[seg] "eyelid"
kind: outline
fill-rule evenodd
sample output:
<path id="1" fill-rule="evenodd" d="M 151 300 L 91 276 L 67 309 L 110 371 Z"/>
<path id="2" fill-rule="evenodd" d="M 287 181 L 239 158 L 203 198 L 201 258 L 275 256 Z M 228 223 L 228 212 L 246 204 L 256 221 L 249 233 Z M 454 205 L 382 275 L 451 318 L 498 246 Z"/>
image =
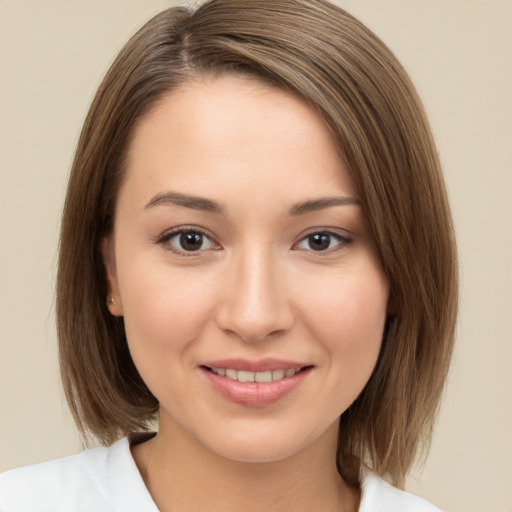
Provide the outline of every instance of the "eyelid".
<path id="1" fill-rule="evenodd" d="M 218 250 L 222 248 L 218 242 L 214 238 L 214 237 L 205 230 L 197 226 L 189 225 L 182 226 L 177 226 L 166 231 L 155 240 L 155 243 L 164 246 L 165 249 L 181 257 L 196 257 L 204 255 L 204 253 L 214 250 Z M 207 249 L 202 249 L 195 251 L 186 251 L 177 249 L 169 244 L 168 243 L 174 236 L 188 232 L 192 232 L 200 234 L 209 240 L 214 247 Z"/>
<path id="2" fill-rule="evenodd" d="M 303 250 L 313 254 L 316 256 L 326 256 L 347 247 L 349 245 L 354 241 L 351 235 L 345 230 L 323 227 L 325 228 L 312 228 L 302 234 L 298 242 L 294 244 L 293 248 L 295 248 L 309 237 L 316 234 L 324 234 L 332 236 L 340 242 L 336 247 L 328 249 L 324 251 L 315 251 L 312 249 L 295 249 L 298 250 Z"/>
<path id="3" fill-rule="evenodd" d="M 165 249 L 179 256 L 186 257 L 196 257 L 204 255 L 205 252 L 222 249 L 222 247 L 209 232 L 202 228 L 192 225 L 182 225 L 168 230 L 156 238 L 155 244 L 165 245 Z M 323 228 L 312 228 L 301 234 L 299 240 L 293 245 L 292 249 L 305 251 L 313 254 L 316 256 L 325 256 L 338 251 L 346 247 L 354 241 L 348 231 L 335 228 L 321 227 Z M 175 236 L 187 232 L 193 232 L 198 233 L 207 238 L 213 246 L 212 248 L 202 249 L 195 251 L 187 251 L 177 249 L 166 243 Z M 297 246 L 311 236 L 316 234 L 325 234 L 331 236 L 339 241 L 336 247 L 321 251 L 315 251 L 312 249 L 302 249 Z"/>

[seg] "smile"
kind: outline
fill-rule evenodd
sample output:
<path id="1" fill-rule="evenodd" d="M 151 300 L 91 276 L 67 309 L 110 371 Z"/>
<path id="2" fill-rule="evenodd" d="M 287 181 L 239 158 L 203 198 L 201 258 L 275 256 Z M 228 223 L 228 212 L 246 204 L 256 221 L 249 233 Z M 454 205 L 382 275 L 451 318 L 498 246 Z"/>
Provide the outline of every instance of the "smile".
<path id="1" fill-rule="evenodd" d="M 233 403 L 248 407 L 264 407 L 280 400 L 300 386 L 315 367 L 311 365 L 302 365 L 297 362 L 289 362 L 270 359 L 257 362 L 245 360 L 231 360 L 233 359 L 202 364 L 199 368 L 207 379 L 214 390 L 222 397 Z"/>
<path id="2" fill-rule="evenodd" d="M 293 377 L 297 373 L 301 371 L 301 368 L 291 369 L 282 369 L 262 371 L 257 372 L 241 370 L 218 368 L 213 367 L 208 369 L 214 373 L 214 374 L 225 377 L 232 380 L 245 383 L 251 382 L 262 383 L 269 383 L 275 381 L 279 381 L 285 378 Z"/>

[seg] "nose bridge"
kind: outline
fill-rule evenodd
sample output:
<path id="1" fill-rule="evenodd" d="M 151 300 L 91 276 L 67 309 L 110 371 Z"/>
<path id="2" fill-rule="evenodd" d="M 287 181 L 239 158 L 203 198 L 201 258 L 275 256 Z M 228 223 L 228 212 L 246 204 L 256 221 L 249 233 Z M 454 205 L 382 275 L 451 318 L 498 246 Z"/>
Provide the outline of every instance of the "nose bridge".
<path id="1" fill-rule="evenodd" d="M 218 323 L 221 328 L 235 333 L 246 341 L 258 341 L 273 333 L 287 330 L 293 321 L 293 317 L 287 295 L 287 288 L 284 282 L 284 276 L 279 271 L 278 264 L 270 246 L 249 247 L 235 254 L 229 266 L 224 298 L 218 313 Z"/>

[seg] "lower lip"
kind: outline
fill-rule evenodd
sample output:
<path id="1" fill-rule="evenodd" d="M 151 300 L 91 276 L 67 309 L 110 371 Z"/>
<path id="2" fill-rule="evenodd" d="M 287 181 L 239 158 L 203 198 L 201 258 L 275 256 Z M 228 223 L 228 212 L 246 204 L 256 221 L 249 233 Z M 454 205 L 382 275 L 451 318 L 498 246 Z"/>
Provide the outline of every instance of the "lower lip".
<path id="1" fill-rule="evenodd" d="M 235 403 L 250 407 L 263 407 L 276 402 L 298 387 L 310 373 L 311 368 L 304 369 L 291 377 L 287 377 L 283 379 L 266 383 L 257 383 L 253 382 L 245 383 L 230 379 L 216 374 L 204 368 L 200 368 L 213 387 L 218 392 L 225 398 Z"/>

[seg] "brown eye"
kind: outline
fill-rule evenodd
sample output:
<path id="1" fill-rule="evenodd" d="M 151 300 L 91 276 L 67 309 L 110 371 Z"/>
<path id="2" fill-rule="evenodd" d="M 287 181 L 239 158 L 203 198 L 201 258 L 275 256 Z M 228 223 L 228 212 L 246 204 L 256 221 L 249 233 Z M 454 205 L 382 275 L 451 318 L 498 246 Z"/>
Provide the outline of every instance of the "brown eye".
<path id="1" fill-rule="evenodd" d="M 191 230 L 179 230 L 165 235 L 159 242 L 174 252 L 181 253 L 189 253 L 203 251 L 216 248 L 217 247 L 211 239 L 205 234 L 199 231 Z"/>
<path id="2" fill-rule="evenodd" d="M 188 251 L 196 251 L 201 249 L 203 244 L 203 236 L 201 233 L 193 232 L 188 232 L 180 234 L 179 239 L 179 244 L 182 249 Z"/>
<path id="3" fill-rule="evenodd" d="M 307 238 L 309 246 L 312 250 L 318 251 L 322 251 L 326 250 L 330 247 L 332 236 L 328 234 L 322 233 L 312 235 Z"/>
<path id="4" fill-rule="evenodd" d="M 317 252 L 325 252 L 338 249 L 348 245 L 352 240 L 337 233 L 325 231 L 321 232 L 311 233 L 302 239 L 297 246 L 299 249 Z"/>

